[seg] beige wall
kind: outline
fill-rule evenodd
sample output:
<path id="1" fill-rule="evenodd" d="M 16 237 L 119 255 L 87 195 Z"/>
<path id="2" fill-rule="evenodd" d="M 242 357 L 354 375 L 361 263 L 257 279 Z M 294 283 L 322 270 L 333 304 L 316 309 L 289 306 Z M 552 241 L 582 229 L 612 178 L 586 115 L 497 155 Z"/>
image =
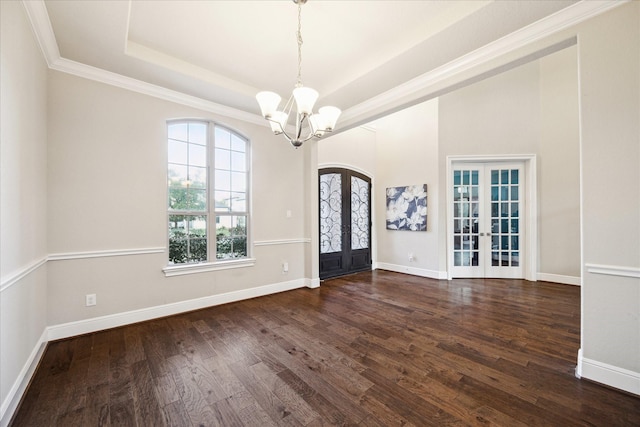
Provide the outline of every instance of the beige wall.
<path id="1" fill-rule="evenodd" d="M 362 127 L 358 127 L 323 139 L 317 142 L 318 146 L 318 167 L 324 167 L 343 166 L 363 173 L 372 178 L 376 176 L 376 133 L 375 129 Z"/>
<path id="2" fill-rule="evenodd" d="M 33 37 L 22 3 L 2 1 L 0 31 L 0 157 L 1 161 L 0 194 L 0 271 L 1 275 L 0 296 L 0 403 L 2 407 L 0 423 L 6 422 L 12 408 L 11 398 L 20 392 L 21 370 L 29 368 L 29 360 L 39 348 L 41 338 L 47 324 L 46 313 L 47 290 L 46 283 L 46 259 L 47 253 L 46 228 L 47 206 L 46 180 L 47 172 L 47 123 L 46 110 L 47 88 L 47 66 Z"/>
<path id="3" fill-rule="evenodd" d="M 269 132 L 268 128 L 214 116 L 208 113 L 99 83 L 52 71 L 49 80 L 49 171 L 48 175 L 49 213 L 49 253 L 54 254 L 70 254 L 69 259 L 49 261 L 49 283 L 48 316 L 50 326 L 168 304 L 256 287 L 305 278 L 305 257 L 310 243 L 304 243 L 305 231 L 304 150 L 296 150 Z M 249 137 L 251 142 L 253 167 L 252 186 L 253 199 L 251 237 L 259 243 L 293 239 L 300 242 L 254 247 L 256 266 L 166 278 L 161 270 L 167 265 L 167 251 L 160 253 L 92 258 L 82 257 L 94 251 L 131 250 L 166 247 L 166 120 L 187 117 L 213 119 Z M 85 294 L 96 293 L 98 305 L 85 308 Z M 289 272 L 284 274 L 281 267 L 284 260 L 290 264 Z"/>
<path id="4" fill-rule="evenodd" d="M 579 236 L 580 206 L 577 86 L 577 69 L 575 47 L 571 47 L 440 97 L 440 187 L 443 194 L 446 190 L 446 158 L 450 155 L 476 155 L 491 156 L 514 155 L 536 155 L 537 168 L 537 227 L 538 263 L 533 269 L 542 279 L 580 283 L 580 240 Z"/>
<path id="5" fill-rule="evenodd" d="M 326 137 L 317 142 L 317 168 L 338 167 L 354 170 L 364 174 L 370 178 L 373 190 L 371 196 L 371 206 L 375 207 L 377 203 L 375 192 L 377 185 L 375 180 L 376 174 L 376 131 L 371 128 L 357 127 L 344 132 Z M 372 227 L 371 246 L 371 259 L 374 264 L 377 259 L 377 245 L 376 230 Z M 317 228 L 310 232 L 314 240 L 314 249 L 319 243 L 315 239 L 318 232 Z M 310 218 L 318 217 L 318 206 L 310 212 Z M 377 224 L 376 211 L 372 209 L 371 216 L 373 224 Z M 315 268 L 319 262 L 319 252 L 312 259 Z M 314 182 L 314 192 L 318 187 L 318 177 Z"/>
<path id="6" fill-rule="evenodd" d="M 640 280 L 637 276 L 640 268 L 640 2 L 634 1 L 584 24 L 579 32 L 580 88 L 582 145 L 583 223 L 583 313 L 582 346 L 584 359 L 583 374 L 590 378 L 610 383 L 611 377 L 604 375 L 598 364 L 614 368 L 614 378 L 628 380 L 636 394 L 640 394 Z M 593 266 L 603 266 L 599 273 L 594 271 Z"/>
<path id="7" fill-rule="evenodd" d="M 539 263 L 538 272 L 548 277 L 572 277 L 581 278 L 580 200 L 580 168 L 577 47 L 573 46 L 539 60 L 540 110 L 540 142 L 538 150 L 538 196 L 539 220 L 538 224 L 539 242 Z"/>
<path id="8" fill-rule="evenodd" d="M 374 224 L 377 235 L 377 263 L 382 268 L 436 278 L 443 274 L 441 259 L 438 242 L 444 229 L 439 226 L 441 220 L 439 209 L 443 199 L 438 184 L 438 114 L 439 104 L 438 100 L 431 100 L 375 121 L 377 136 L 376 188 L 374 190 L 377 202 L 374 208 L 378 221 Z M 386 229 L 386 188 L 427 183 L 427 232 L 397 231 Z M 409 253 L 414 254 L 414 261 L 409 261 Z"/>

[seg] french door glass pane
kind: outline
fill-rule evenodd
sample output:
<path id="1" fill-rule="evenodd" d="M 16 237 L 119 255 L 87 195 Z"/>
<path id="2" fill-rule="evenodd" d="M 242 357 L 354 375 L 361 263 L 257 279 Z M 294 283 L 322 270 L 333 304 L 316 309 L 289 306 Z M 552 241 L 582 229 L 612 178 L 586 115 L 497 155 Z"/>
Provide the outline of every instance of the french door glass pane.
<path id="1" fill-rule="evenodd" d="M 369 248 L 369 186 L 367 182 L 357 177 L 353 176 L 351 178 L 351 250 L 364 249 Z"/>
<path id="2" fill-rule="evenodd" d="M 519 213 L 519 171 L 515 169 L 493 169 L 491 173 L 491 184 L 492 206 L 491 213 L 492 235 L 491 266 L 519 266 L 519 223 L 518 219 Z"/>
<path id="3" fill-rule="evenodd" d="M 321 254 L 338 252 L 342 251 L 342 188 L 341 175 L 337 173 L 320 174 L 320 250 Z"/>
<path id="4" fill-rule="evenodd" d="M 478 226 L 479 204 L 479 178 L 477 170 L 456 170 L 454 173 L 454 243 L 454 266 L 475 266 L 479 265 L 479 230 Z"/>

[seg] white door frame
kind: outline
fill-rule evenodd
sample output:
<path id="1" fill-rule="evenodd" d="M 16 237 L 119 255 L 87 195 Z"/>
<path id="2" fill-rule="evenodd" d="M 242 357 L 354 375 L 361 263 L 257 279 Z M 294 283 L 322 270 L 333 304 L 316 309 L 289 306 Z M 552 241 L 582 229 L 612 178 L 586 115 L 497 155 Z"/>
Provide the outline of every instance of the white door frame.
<path id="1" fill-rule="evenodd" d="M 447 156 L 446 175 L 446 243 L 447 279 L 452 280 L 453 254 L 453 214 L 452 210 L 453 204 L 453 182 L 452 178 L 454 166 L 469 163 L 479 163 L 524 162 L 526 182 L 525 195 L 525 211 L 526 215 L 524 228 L 526 257 L 522 260 L 525 280 L 537 281 L 538 250 L 537 219 L 537 188 L 536 183 L 537 175 L 536 154 L 525 154 L 523 155 L 453 155 Z"/>

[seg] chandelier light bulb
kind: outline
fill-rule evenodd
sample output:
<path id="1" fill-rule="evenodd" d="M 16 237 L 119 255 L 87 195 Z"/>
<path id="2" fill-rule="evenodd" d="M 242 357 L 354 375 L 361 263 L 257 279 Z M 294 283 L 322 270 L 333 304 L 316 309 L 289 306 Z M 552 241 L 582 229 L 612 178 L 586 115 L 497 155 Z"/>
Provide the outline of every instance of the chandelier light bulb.
<path id="1" fill-rule="evenodd" d="M 319 109 L 319 114 L 323 117 L 324 125 L 323 129 L 327 131 L 331 131 L 334 129 L 338 119 L 341 114 L 341 110 L 339 108 L 332 106 L 324 106 Z"/>
<path id="2" fill-rule="evenodd" d="M 299 114 L 307 115 L 307 116 L 312 114 L 313 107 L 319 95 L 318 92 L 311 88 L 302 86 L 304 87 L 296 87 L 293 91 L 293 95 L 296 101 L 297 109 Z"/>
<path id="3" fill-rule="evenodd" d="M 257 100 L 261 109 L 262 115 L 265 118 L 271 118 L 276 111 L 282 98 L 278 94 L 268 91 L 262 91 L 257 94 L 256 97 Z"/>
<path id="4" fill-rule="evenodd" d="M 325 117 L 320 114 L 315 114 L 309 117 L 309 118 L 312 131 L 315 137 L 321 137 L 325 134 L 326 124 Z"/>
<path id="5" fill-rule="evenodd" d="M 287 123 L 288 116 L 285 112 L 279 111 L 275 111 L 271 116 L 270 122 L 271 130 L 277 135 L 283 133 Z"/>

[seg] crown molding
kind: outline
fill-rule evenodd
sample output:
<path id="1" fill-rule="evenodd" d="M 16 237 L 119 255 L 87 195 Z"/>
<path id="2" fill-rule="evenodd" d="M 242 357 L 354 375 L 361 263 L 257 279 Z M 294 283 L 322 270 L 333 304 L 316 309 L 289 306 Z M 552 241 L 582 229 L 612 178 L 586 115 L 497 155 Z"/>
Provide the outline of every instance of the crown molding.
<path id="1" fill-rule="evenodd" d="M 23 0 L 22 3 L 31 24 L 32 29 L 46 61 L 50 68 L 54 62 L 60 58 L 60 53 L 45 4 L 43 0 L 31 1 Z"/>
<path id="2" fill-rule="evenodd" d="M 128 77 L 102 69 L 59 57 L 50 67 L 51 69 L 135 92 L 205 111 L 230 118 L 263 126 L 269 125 L 261 116 L 209 101 L 204 99 Z"/>
<path id="3" fill-rule="evenodd" d="M 218 115 L 266 127 L 270 126 L 261 116 L 213 102 L 204 99 L 128 77 L 102 69 L 74 61 L 61 57 L 60 53 L 45 4 L 43 0 L 23 0 L 22 3 L 25 9 L 38 43 L 49 68 L 58 71 L 132 91 L 179 104 L 209 112 Z"/>
<path id="4" fill-rule="evenodd" d="M 387 105 L 395 105 L 406 102 L 425 90 L 439 83 L 515 50 L 520 47 L 540 40 L 631 1 L 627 0 L 613 1 L 615 0 L 591 1 L 583 0 L 570 6 L 458 58 L 359 104 L 354 106 L 343 112 L 342 121 L 356 120 L 376 111 Z"/>
<path id="5" fill-rule="evenodd" d="M 510 52 L 521 46 L 537 41 L 626 3 L 631 0 L 583 0 L 577 3 L 512 33 L 446 64 L 350 108 L 343 112 L 341 121 L 347 125 L 343 130 L 367 123 L 373 114 L 380 116 L 380 111 L 388 107 L 388 112 L 394 112 L 393 107 L 419 101 L 418 94 L 439 83 Z M 22 0 L 35 35 L 49 68 L 187 106 L 266 127 L 268 123 L 260 116 L 193 96 L 70 60 L 61 57 L 45 4 L 43 0 Z"/>

